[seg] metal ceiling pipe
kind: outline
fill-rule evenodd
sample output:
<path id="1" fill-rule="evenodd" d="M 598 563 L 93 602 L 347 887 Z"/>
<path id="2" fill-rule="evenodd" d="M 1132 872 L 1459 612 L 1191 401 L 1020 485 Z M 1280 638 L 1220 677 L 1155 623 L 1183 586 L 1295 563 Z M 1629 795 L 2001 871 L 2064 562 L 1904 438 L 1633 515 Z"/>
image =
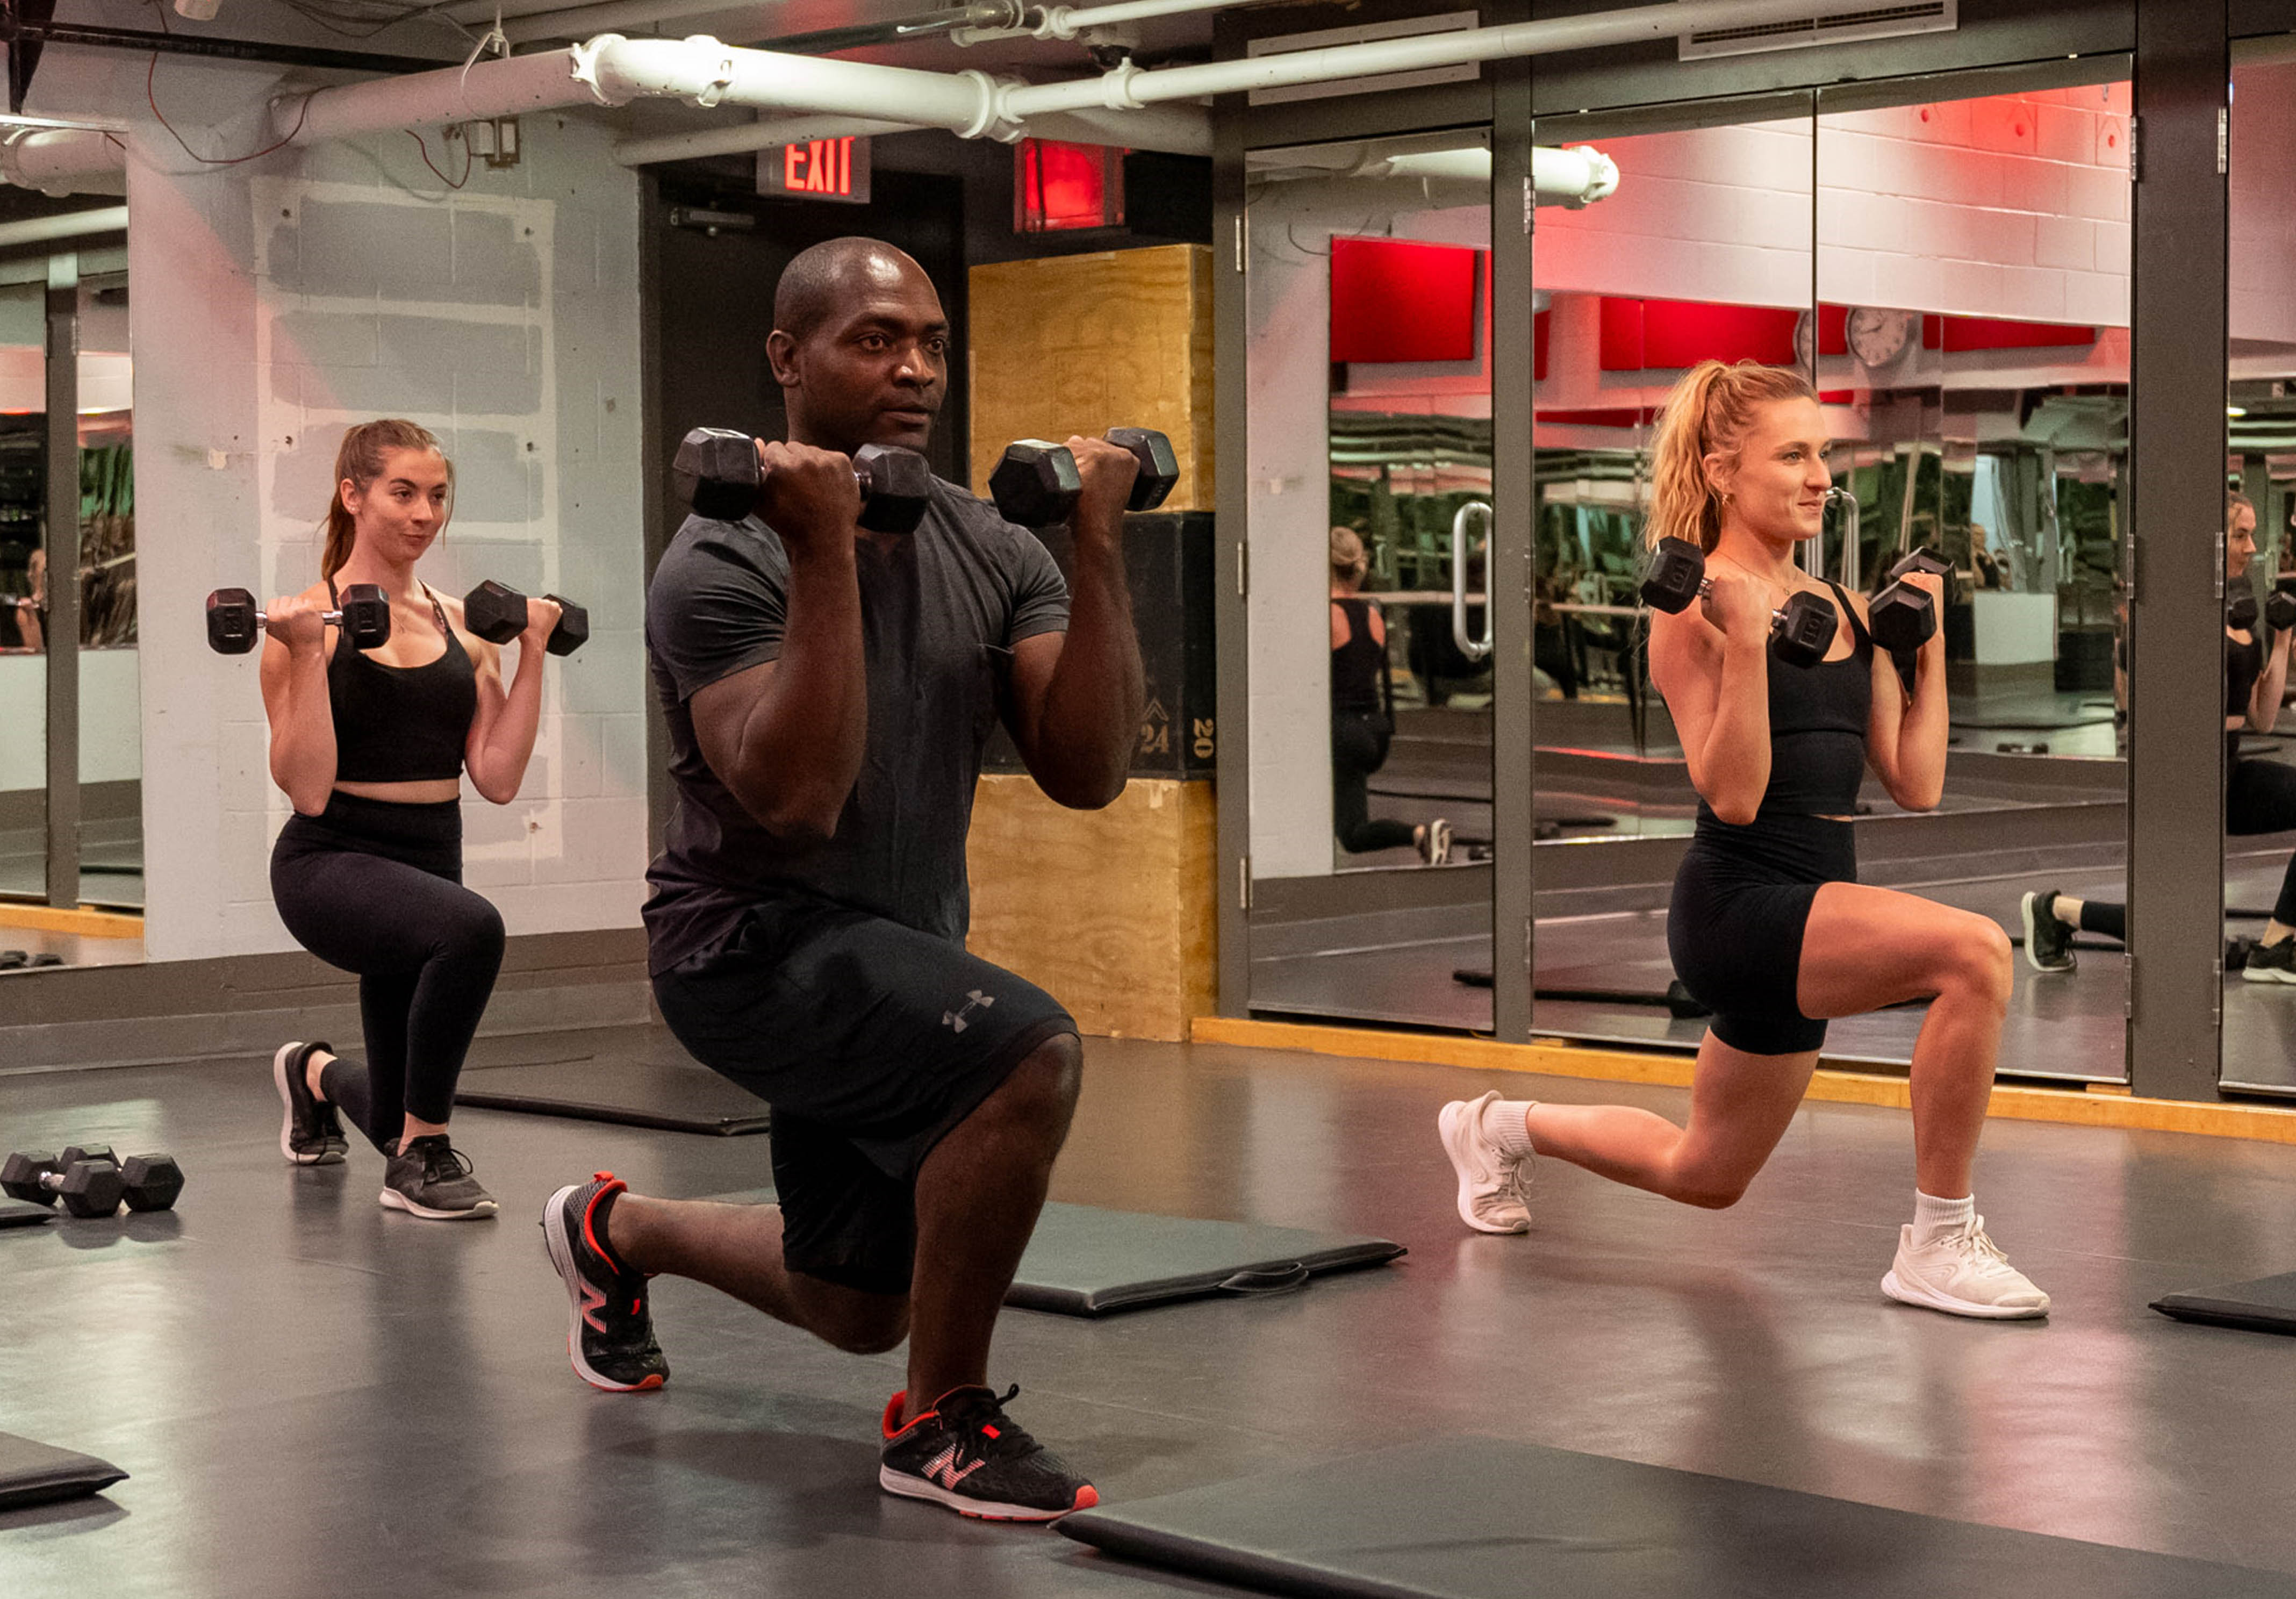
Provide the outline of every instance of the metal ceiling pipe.
<path id="1" fill-rule="evenodd" d="M 125 172 L 126 154 L 118 136 L 86 129 L 33 129 L 14 133 L 0 144 L 0 176 L 11 184 L 57 195 L 82 192 L 89 178 Z"/>
<path id="2" fill-rule="evenodd" d="M 119 205 L 0 224 L 0 249 L 125 231 L 128 225 L 127 207 Z"/>

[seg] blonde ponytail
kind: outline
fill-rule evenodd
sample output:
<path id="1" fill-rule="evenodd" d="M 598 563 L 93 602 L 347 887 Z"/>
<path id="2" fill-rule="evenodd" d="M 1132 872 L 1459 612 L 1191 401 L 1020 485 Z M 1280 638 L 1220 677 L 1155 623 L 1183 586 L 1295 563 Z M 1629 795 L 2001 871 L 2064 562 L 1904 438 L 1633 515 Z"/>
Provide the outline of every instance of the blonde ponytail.
<path id="1" fill-rule="evenodd" d="M 1810 384 L 1800 372 L 1744 361 L 1730 365 L 1709 358 L 1687 370 L 1670 392 L 1659 418 L 1652 472 L 1652 503 L 1644 530 L 1645 544 L 1653 550 L 1667 537 L 1681 538 L 1710 554 L 1718 540 L 1722 524 L 1722 499 L 1707 477 L 1703 460 L 1708 455 L 1735 455 L 1760 406 L 1780 400 L 1816 398 Z"/>

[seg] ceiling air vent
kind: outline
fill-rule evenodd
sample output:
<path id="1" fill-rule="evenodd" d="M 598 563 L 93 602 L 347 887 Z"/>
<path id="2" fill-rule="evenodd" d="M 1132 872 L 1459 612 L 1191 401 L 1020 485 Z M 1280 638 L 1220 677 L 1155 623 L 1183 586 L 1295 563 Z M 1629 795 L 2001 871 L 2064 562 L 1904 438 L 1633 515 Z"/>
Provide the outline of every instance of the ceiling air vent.
<path id="1" fill-rule="evenodd" d="M 1680 36 L 1679 59 L 1690 60 L 1954 30 L 1957 26 L 1957 0 L 1923 0 L 1916 4 L 1813 5 L 1810 15 L 1755 25 L 1716 27 Z"/>

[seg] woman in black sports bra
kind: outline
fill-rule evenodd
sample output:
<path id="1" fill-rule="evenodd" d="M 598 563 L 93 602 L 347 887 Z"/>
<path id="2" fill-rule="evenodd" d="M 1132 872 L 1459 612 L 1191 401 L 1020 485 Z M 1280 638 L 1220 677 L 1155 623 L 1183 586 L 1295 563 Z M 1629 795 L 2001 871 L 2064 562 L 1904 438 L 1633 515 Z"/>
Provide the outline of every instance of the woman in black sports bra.
<path id="1" fill-rule="evenodd" d="M 461 885 L 461 775 L 488 800 L 506 805 L 517 796 L 537 733 L 545 646 L 561 608 L 531 599 L 514 676 L 504 685 L 498 649 L 468 632 L 459 602 L 441 598 L 414 576 L 415 562 L 440 534 L 449 513 L 453 472 L 432 433 L 408 421 L 383 420 L 352 427 L 339 449 L 319 585 L 267 604 L 261 681 L 270 726 L 270 772 L 296 809 L 277 839 L 270 868 L 275 903 L 289 932 L 323 961 L 358 974 L 366 1065 L 340 1061 L 325 1043 L 289 1043 L 275 1054 L 273 1075 L 283 1102 L 282 1153 L 298 1166 L 339 1163 L 346 1157 L 339 1107 L 387 1158 L 381 1203 L 430 1219 L 490 1215 L 497 1209 L 447 1132 L 455 1085 L 504 951 L 504 924 L 492 904 Z M 363 652 L 320 619 L 351 583 L 377 584 L 391 600 L 391 633 L 384 646 Z"/>
<path id="2" fill-rule="evenodd" d="M 1531 1154 L 1548 1155 L 1684 1202 L 1720 1210 L 1739 1200 L 1793 1119 L 1817 1062 L 1825 1021 L 1923 997 L 1931 1001 L 1910 1070 L 1917 1183 L 1915 1210 L 1882 1288 L 1893 1299 L 1962 1316 L 1999 1319 L 2046 1314 L 2048 1298 L 2005 1261 L 1975 1212 L 1970 1181 L 2014 969 L 2006 936 L 1990 919 L 1857 882 L 1852 817 L 1866 767 L 1900 807 L 1927 810 L 1939 803 L 1946 763 L 1947 709 L 1942 628 L 1919 652 L 1911 696 L 1866 630 L 1865 602 L 1798 570 L 1794 546 L 1819 532 L 1828 488 L 1824 413 L 1808 382 L 1792 371 L 1705 361 L 1677 382 L 1659 424 L 1647 541 L 1683 537 L 1706 551 L 1711 586 L 1700 607 L 1652 618 L 1651 660 L 1702 800 L 1695 837 L 1677 875 L 1668 938 L 1679 977 L 1716 1014 L 1699 1054 L 1686 1128 L 1638 1108 L 1501 1102 L 1496 1094 L 1445 1106 L 1438 1125 L 1456 1174 L 1461 1217 L 1481 1232 L 1523 1232 L 1530 1222 L 1524 1197 Z M 1780 663 L 1767 647 L 1771 614 L 1799 589 L 1829 594 L 1843 623 L 1825 661 L 1802 669 Z"/>
<path id="3" fill-rule="evenodd" d="M 1332 750 L 1334 833 L 1341 849 L 1352 854 L 1411 846 L 1426 865 L 1443 865 L 1449 859 L 1452 832 L 1447 818 L 1415 824 L 1369 816 L 1368 779 L 1385 764 L 1395 729 L 1386 627 L 1378 605 L 1358 595 L 1369 561 L 1360 537 L 1349 529 L 1334 527 L 1330 533 Z"/>

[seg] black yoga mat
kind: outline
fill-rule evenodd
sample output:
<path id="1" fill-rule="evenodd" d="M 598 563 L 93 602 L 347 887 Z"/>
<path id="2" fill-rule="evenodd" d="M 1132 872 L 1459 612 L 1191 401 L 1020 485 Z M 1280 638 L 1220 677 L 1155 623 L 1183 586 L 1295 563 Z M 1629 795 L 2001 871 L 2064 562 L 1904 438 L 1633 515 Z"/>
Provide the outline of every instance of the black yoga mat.
<path id="1" fill-rule="evenodd" d="M 0 1431 L 0 1511 L 96 1494 L 127 1478 L 129 1473 L 104 1460 Z"/>
<path id="2" fill-rule="evenodd" d="M 1239 1223 L 1174 1218 L 1059 1203 L 1047 1203 L 1004 1302 L 1014 1307 L 1085 1317 L 1214 1295 L 1249 1297 L 1298 1289 L 1315 1275 L 1386 1264 L 1406 1252 L 1390 1240 Z M 709 1196 L 726 1203 L 765 1203 L 775 1198 L 772 1188 Z"/>
<path id="3" fill-rule="evenodd" d="M 718 1074 L 701 1066 L 586 1058 L 576 1060 L 466 1069 L 455 1098 L 459 1105 L 720 1136 L 758 1134 L 769 1127 L 768 1106 Z"/>
<path id="4" fill-rule="evenodd" d="M 1055 1523 L 1062 1533 L 1114 1554 L 1193 1577 L 1317 1599 L 1941 1599 L 1945 1595 L 2070 1595 L 2095 1599 L 2291 1599 L 2296 1577 L 1938 1518 L 1733 1480 L 1485 1437 L 1456 1436 L 1076 1513 Z"/>
<path id="5" fill-rule="evenodd" d="M 2152 1308 L 2177 1320 L 2250 1330 L 2296 1335 L 2296 1272 L 2188 1293 L 2170 1293 L 2152 1303 Z"/>
<path id="6" fill-rule="evenodd" d="M 29 1201 L 8 1199 L 0 1201 L 0 1228 L 35 1226 L 54 1219 L 58 1213 L 51 1208 Z"/>

